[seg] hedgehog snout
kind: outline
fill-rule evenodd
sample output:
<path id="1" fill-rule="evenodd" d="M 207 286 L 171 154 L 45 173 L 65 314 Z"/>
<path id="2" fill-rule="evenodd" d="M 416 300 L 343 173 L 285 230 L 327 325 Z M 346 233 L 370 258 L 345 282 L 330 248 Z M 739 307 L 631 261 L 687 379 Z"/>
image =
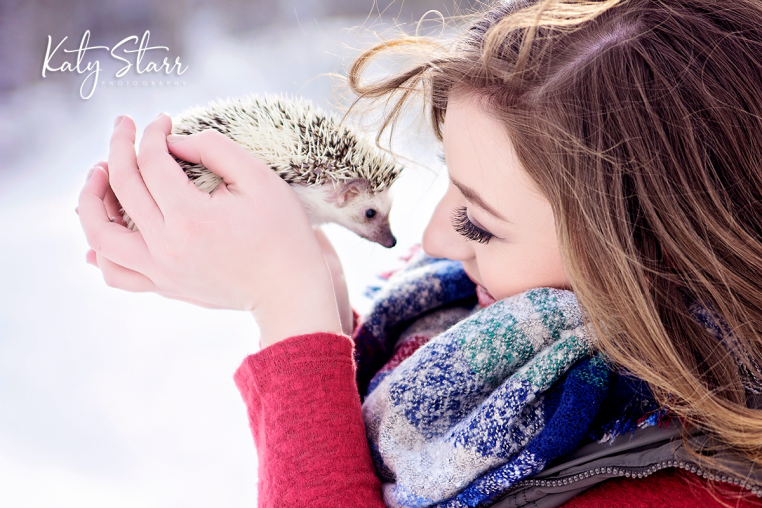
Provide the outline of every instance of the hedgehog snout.
<path id="1" fill-rule="evenodd" d="M 368 240 L 379 244 L 387 248 L 393 248 L 396 244 L 396 239 L 391 230 L 388 219 L 381 221 L 371 229 L 358 233 L 360 236 Z"/>
<path id="2" fill-rule="evenodd" d="M 387 243 L 381 244 L 388 248 L 391 248 L 395 246 L 396 244 L 396 239 L 392 234 L 390 237 L 390 240 L 388 244 Z"/>
<path id="3" fill-rule="evenodd" d="M 373 240 L 387 248 L 393 248 L 396 244 L 396 239 L 389 229 L 388 234 L 383 235 L 380 239 Z"/>

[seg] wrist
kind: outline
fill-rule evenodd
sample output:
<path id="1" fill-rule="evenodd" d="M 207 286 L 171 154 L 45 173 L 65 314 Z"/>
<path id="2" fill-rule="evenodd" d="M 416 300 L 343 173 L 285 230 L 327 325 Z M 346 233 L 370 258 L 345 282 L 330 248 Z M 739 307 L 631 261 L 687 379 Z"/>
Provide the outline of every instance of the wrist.
<path id="1" fill-rule="evenodd" d="M 263 348 L 290 337 L 320 332 L 342 334 L 342 324 L 330 275 L 326 268 L 302 280 L 309 281 L 298 285 L 291 291 L 285 289 L 271 299 L 251 311 L 260 331 L 260 343 Z"/>

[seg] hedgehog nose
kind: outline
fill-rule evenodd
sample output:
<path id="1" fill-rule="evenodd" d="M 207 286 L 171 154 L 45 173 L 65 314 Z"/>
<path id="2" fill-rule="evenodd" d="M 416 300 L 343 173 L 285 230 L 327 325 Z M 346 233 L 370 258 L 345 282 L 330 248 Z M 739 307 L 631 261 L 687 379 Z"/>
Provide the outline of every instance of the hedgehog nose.
<path id="1" fill-rule="evenodd" d="M 385 239 L 382 245 L 387 248 L 391 248 L 395 246 L 397 242 L 396 238 L 392 235 L 389 236 L 389 237 Z"/>
<path id="2" fill-rule="evenodd" d="M 389 227 L 388 223 L 382 224 L 368 235 L 361 235 L 365 238 L 381 245 L 387 248 L 391 248 L 396 245 L 397 241 L 390 228 Z"/>

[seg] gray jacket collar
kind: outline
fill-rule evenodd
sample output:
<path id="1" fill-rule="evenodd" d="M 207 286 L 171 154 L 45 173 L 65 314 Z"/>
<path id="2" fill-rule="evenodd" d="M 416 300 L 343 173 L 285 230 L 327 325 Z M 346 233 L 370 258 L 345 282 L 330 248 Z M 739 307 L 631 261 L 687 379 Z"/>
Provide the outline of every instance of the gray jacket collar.
<path id="1" fill-rule="evenodd" d="M 596 484 L 614 477 L 643 478 L 665 468 L 678 467 L 707 479 L 721 481 L 739 485 L 762 498 L 762 471 L 756 470 L 751 463 L 731 451 L 718 452 L 715 456 L 734 470 L 734 475 L 718 474 L 703 469 L 685 449 L 681 436 L 683 427 L 675 418 L 668 427 L 645 427 L 617 437 L 606 443 L 590 443 L 557 460 L 546 469 L 530 478 L 518 483 L 489 508 L 516 508 L 521 507 L 544 508 L 555 508 Z M 713 443 L 711 438 L 699 432 L 691 433 L 689 439 L 694 448 Z M 750 407 L 762 408 L 762 395 L 751 395 Z"/>

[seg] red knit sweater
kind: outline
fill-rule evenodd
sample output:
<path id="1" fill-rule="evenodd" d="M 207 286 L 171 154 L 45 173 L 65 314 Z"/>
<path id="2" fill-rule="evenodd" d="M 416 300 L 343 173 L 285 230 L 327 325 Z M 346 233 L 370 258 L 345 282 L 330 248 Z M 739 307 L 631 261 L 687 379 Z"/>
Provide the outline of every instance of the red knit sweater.
<path id="1" fill-rule="evenodd" d="M 348 336 L 320 333 L 288 338 L 246 358 L 235 374 L 235 381 L 247 406 L 250 425 L 257 449 L 259 466 L 258 507 L 330 508 L 345 507 L 384 508 L 380 480 L 375 476 L 362 418 L 360 400 L 356 384 L 352 341 Z M 644 479 L 614 478 L 592 488 L 565 504 L 564 508 L 620 508 L 691 507 L 712 508 L 721 506 L 705 488 L 706 482 L 697 477 L 670 470 L 664 470 Z M 762 503 L 755 496 L 730 505 L 741 508 L 760 507 Z M 737 488 L 722 485 L 720 492 L 738 492 Z"/>

